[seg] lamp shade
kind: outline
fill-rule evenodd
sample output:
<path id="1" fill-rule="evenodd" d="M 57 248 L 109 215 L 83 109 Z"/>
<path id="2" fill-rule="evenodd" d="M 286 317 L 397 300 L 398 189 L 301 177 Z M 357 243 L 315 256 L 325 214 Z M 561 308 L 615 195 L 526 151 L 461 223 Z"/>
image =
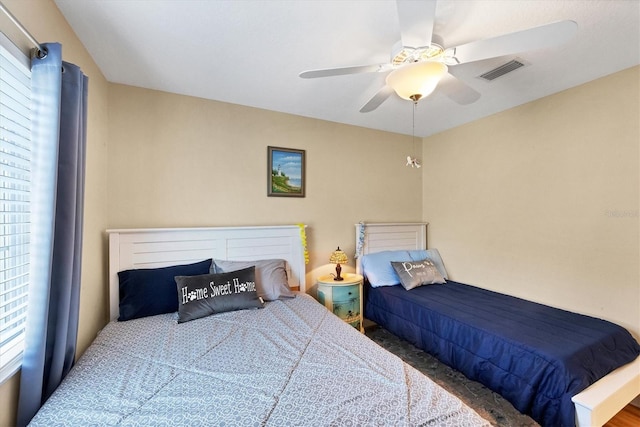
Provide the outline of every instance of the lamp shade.
<path id="1" fill-rule="evenodd" d="M 345 264 L 348 260 L 346 255 L 338 246 L 336 250 L 332 253 L 329 260 L 331 264 L 336 264 L 336 275 L 334 278 L 335 281 L 341 281 L 345 279 L 341 275 L 341 268 L 340 264 Z"/>
<path id="2" fill-rule="evenodd" d="M 449 69 L 445 64 L 438 62 L 424 61 L 407 64 L 400 67 L 391 72 L 386 78 L 386 82 L 388 86 L 392 87 L 399 96 L 404 99 L 416 101 L 427 96 L 433 92 L 440 80 Z"/>
<path id="3" fill-rule="evenodd" d="M 348 260 L 347 255 L 338 247 L 331 255 L 329 261 L 333 264 L 345 264 Z"/>

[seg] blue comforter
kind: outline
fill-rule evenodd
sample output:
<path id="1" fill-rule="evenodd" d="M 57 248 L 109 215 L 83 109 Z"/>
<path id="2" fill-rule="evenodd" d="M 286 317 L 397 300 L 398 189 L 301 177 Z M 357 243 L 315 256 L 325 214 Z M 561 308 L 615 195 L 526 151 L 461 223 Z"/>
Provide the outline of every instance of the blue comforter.
<path id="1" fill-rule="evenodd" d="M 432 354 L 440 360 L 505 397 L 520 411 L 531 416 L 543 426 L 575 426 L 575 413 L 571 397 L 615 369 L 634 360 L 640 353 L 640 346 L 627 330 L 610 322 L 578 314 L 475 287 L 450 281 L 443 285 L 424 286 L 407 291 L 401 286 L 373 288 L 367 285 L 365 296 L 365 317 Z"/>

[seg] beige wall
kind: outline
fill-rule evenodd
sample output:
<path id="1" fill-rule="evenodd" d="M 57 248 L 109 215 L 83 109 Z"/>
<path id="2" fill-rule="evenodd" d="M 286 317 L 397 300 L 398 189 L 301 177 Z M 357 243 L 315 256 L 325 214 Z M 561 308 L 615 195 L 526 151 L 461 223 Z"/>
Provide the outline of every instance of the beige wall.
<path id="1" fill-rule="evenodd" d="M 81 302 L 78 338 L 78 354 L 82 353 L 93 339 L 98 329 L 103 327 L 108 317 L 105 286 L 106 270 L 104 231 L 107 225 L 107 201 L 105 196 L 107 181 L 107 146 L 108 122 L 107 93 L 108 83 L 60 13 L 54 3 L 49 0 L 2 0 L 3 3 L 40 43 L 51 41 L 60 42 L 63 46 L 63 60 L 77 64 L 89 78 L 89 92 L 85 207 Z M 0 427 L 14 424 L 20 375 L 16 375 L 0 386 Z"/>
<path id="2" fill-rule="evenodd" d="M 109 163 L 109 225 L 114 228 L 247 225 L 306 223 L 311 261 L 307 269 L 307 283 L 312 284 L 317 275 L 327 273 L 329 253 L 339 244 L 350 256 L 355 250 L 354 224 L 360 221 L 415 221 L 421 218 L 421 173 L 415 169 L 405 167 L 406 156 L 411 148 L 410 137 L 218 102 L 113 84 L 109 90 L 110 128 Z M 267 197 L 267 145 L 306 150 L 306 198 Z M 351 258 L 347 271 L 355 266 Z"/>
<path id="3" fill-rule="evenodd" d="M 423 153 L 423 219 L 429 222 L 429 245 L 438 248 L 453 279 L 617 322 L 630 330 L 636 337 L 640 336 L 639 216 L 640 66 L 624 71 L 425 139 Z"/>
<path id="4" fill-rule="evenodd" d="M 404 160 L 412 145 L 409 137 L 216 102 L 107 83 L 51 0 L 2 0 L 39 41 L 61 41 L 65 60 L 79 64 L 90 79 L 83 271 L 78 349 L 81 354 L 107 319 L 105 228 L 307 223 L 311 260 L 307 270 L 308 284 L 331 268 L 325 260 L 336 245 L 353 254 L 355 221 L 414 221 L 423 218 L 429 222 L 429 244 L 440 249 L 453 278 L 618 321 L 639 336 L 638 207 L 638 67 L 424 140 L 424 167 L 419 171 L 404 166 Z M 304 149 L 307 153 L 307 198 L 270 198 L 266 196 L 267 145 Z M 0 386 L 0 427 L 14 423 L 19 375 Z M 345 270 L 353 270 L 353 259 Z"/>

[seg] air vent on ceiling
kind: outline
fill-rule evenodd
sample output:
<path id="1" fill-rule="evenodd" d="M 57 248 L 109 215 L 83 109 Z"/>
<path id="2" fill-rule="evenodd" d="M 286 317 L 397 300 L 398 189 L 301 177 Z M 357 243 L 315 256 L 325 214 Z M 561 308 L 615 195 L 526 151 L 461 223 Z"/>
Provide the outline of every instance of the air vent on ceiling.
<path id="1" fill-rule="evenodd" d="M 526 64 L 522 61 L 514 59 L 496 68 L 482 74 L 483 75 L 478 76 L 483 79 L 488 81 L 492 81 L 497 78 L 524 66 Z"/>

